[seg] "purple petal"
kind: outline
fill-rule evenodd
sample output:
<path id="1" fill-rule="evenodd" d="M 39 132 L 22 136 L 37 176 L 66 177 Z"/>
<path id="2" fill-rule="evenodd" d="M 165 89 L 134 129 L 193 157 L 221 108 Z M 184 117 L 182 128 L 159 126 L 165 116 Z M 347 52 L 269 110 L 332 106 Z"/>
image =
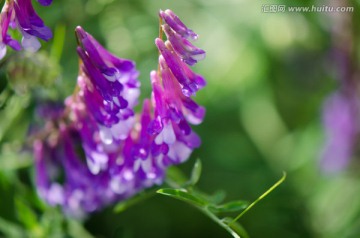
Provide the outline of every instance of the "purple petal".
<path id="1" fill-rule="evenodd" d="M 133 80 L 137 78 L 138 74 L 135 68 L 135 63 L 129 60 L 123 59 L 116 57 L 109 52 L 100 45 L 91 35 L 86 32 L 79 26 L 75 30 L 78 39 L 81 43 L 84 50 L 89 56 L 93 64 L 108 80 L 113 81 L 117 80 L 122 83 L 128 83 Z"/>
<path id="2" fill-rule="evenodd" d="M 22 31 L 27 33 L 27 34 L 35 36 L 44 40 L 47 41 L 51 38 L 52 38 L 52 33 L 50 29 L 44 25 L 43 21 L 41 19 L 36 13 L 32 5 L 31 0 L 17 0 L 14 5 L 15 13 L 16 14 L 16 18 Z"/>
<path id="3" fill-rule="evenodd" d="M 15 50 L 19 51 L 22 48 L 19 42 L 13 39 L 8 35 L 7 34 L 4 40 L 5 45 L 6 44 Z"/>
<path id="4" fill-rule="evenodd" d="M 194 33 L 191 29 L 187 28 L 185 24 L 170 10 L 168 9 L 164 11 L 160 10 L 159 16 L 160 14 L 160 16 L 165 22 L 167 24 L 176 32 L 183 37 L 192 39 L 196 40 L 198 37 L 198 35 Z"/>
<path id="5" fill-rule="evenodd" d="M 3 44 L 8 45 L 14 49 L 15 50 L 19 50 L 21 49 L 21 45 L 17 41 L 12 39 L 7 33 L 9 26 L 12 21 L 11 21 L 14 10 L 14 2 L 10 1 L 11 2 L 6 1 L 1 13 L 0 17 L 1 37 Z M 6 53 L 6 47 L 2 45 L 1 50 L 1 55 L 0 59 L 4 57 Z"/>
<path id="6" fill-rule="evenodd" d="M 164 25 L 163 27 L 165 34 L 166 32 L 167 37 L 176 53 L 181 57 L 183 61 L 189 65 L 193 65 L 197 63 L 199 60 L 203 60 L 204 59 L 206 55 L 205 51 L 196 47 L 189 41 L 178 34 L 172 30 L 170 28 L 168 25 Z"/>
<path id="7" fill-rule="evenodd" d="M 6 1 L 4 6 L 1 12 L 0 18 L 1 30 L 2 39 L 4 40 L 8 35 L 7 34 L 8 28 L 11 21 L 11 19 L 14 7 L 13 8 L 14 2 L 10 1 Z"/>
<path id="8" fill-rule="evenodd" d="M 182 63 L 178 58 L 177 55 L 172 52 L 166 47 L 164 43 L 161 39 L 157 38 L 155 42 L 160 52 L 166 63 L 175 77 L 179 82 L 182 86 L 182 90 L 185 96 L 190 96 L 194 94 L 198 89 L 198 87 L 195 82 L 192 82 L 187 76 L 183 68 Z M 161 62 L 162 60 L 160 57 L 159 61 Z"/>
<path id="9" fill-rule="evenodd" d="M 78 47 L 77 50 L 78 54 L 82 60 L 84 64 L 84 68 L 83 68 L 85 72 L 89 77 L 89 78 L 94 86 L 98 89 L 102 96 L 105 100 L 112 101 L 113 97 L 118 97 L 123 89 L 123 85 L 119 82 L 118 81 L 112 82 L 106 79 L 102 73 L 95 66 L 90 58 L 82 48 Z"/>

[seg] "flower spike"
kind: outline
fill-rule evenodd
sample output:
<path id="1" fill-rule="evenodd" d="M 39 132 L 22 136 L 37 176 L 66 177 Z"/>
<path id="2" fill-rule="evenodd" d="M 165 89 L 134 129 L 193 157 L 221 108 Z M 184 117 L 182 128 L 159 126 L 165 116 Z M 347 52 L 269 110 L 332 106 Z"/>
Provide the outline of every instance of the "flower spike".
<path id="1" fill-rule="evenodd" d="M 45 109 L 51 122 L 42 132 L 43 138 L 35 141 L 34 152 L 37 175 L 36 181 L 40 197 L 52 206 L 59 205 L 70 216 L 81 217 L 119 200 L 125 199 L 148 187 L 162 183 L 169 166 L 185 162 L 190 156 L 193 150 L 201 145 L 200 137 L 192 130 L 190 124 L 201 124 L 205 115 L 205 108 L 196 103 L 190 96 L 206 85 L 205 79 L 192 71 L 189 67 L 205 57 L 205 51 L 193 46 L 188 39 L 196 39 L 197 35 L 185 26 L 171 10 L 160 11 L 164 24 L 162 28 L 169 39 L 165 42 L 158 37 L 155 41 L 160 53 L 158 60 L 159 65 L 158 70 L 150 73 L 152 92 L 151 99 L 145 99 L 141 113 L 137 116 L 133 110 L 138 101 L 140 83 L 137 78 L 138 74 L 133 61 L 116 57 L 103 48 L 90 34 L 80 27 L 75 30 L 78 43 L 77 52 L 80 59 L 80 66 L 75 93 L 67 98 L 63 110 L 53 107 Z"/>
<path id="2" fill-rule="evenodd" d="M 147 131 L 149 135 L 147 144 L 151 144 L 151 156 L 159 168 L 166 169 L 168 166 L 181 163 L 187 160 L 194 149 L 200 146 L 200 138 L 192 130 L 189 124 L 198 124 L 202 122 L 205 114 L 205 109 L 194 102 L 190 96 L 207 84 L 203 77 L 194 73 L 186 64 L 192 65 L 205 56 L 205 52 L 192 45 L 186 38 L 196 39 L 197 35 L 185 26 L 175 14 L 169 10 L 164 11 L 160 11 L 160 16 L 165 23 L 162 28 L 169 40 L 165 42 L 159 38 L 154 41 L 160 53 L 159 60 L 159 72 L 151 71 L 150 76 L 153 90 L 151 103 L 154 111 L 150 121 L 147 126 Z"/>
<path id="3" fill-rule="evenodd" d="M 200 89 L 206 85 L 206 82 L 203 77 L 195 74 L 187 65 L 192 66 L 201 60 L 205 58 L 206 54 L 205 51 L 194 46 L 188 39 L 196 40 L 198 36 L 193 31 L 186 27 L 178 17 L 170 10 L 160 11 L 159 15 L 165 24 L 161 25 L 161 26 L 167 37 L 167 41 L 164 42 L 161 38 L 156 38 L 155 43 L 166 64 L 180 84 L 182 89 L 183 94 L 187 97 L 193 95 Z"/>
<path id="4" fill-rule="evenodd" d="M 81 92 L 81 96 L 86 106 L 99 125 L 100 132 L 100 136 L 103 142 L 110 143 L 114 140 L 125 139 L 127 136 L 132 126 L 134 113 L 132 108 L 137 104 L 137 100 L 140 93 L 139 89 L 140 83 L 137 79 L 138 73 L 135 67 L 135 63 L 129 60 L 118 58 L 114 56 L 102 47 L 91 35 L 84 31 L 81 27 L 77 27 L 75 31 L 78 41 L 80 45 L 77 49 L 78 54 L 82 62 L 78 82 Z"/>

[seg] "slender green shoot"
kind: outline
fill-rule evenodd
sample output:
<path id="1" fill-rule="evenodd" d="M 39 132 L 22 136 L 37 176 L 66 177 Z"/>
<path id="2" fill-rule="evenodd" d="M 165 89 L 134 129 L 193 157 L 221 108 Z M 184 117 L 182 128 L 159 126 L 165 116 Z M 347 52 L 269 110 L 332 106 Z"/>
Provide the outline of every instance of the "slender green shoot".
<path id="1" fill-rule="evenodd" d="M 282 178 L 271 187 L 264 193 L 252 203 L 242 212 L 230 223 L 229 224 L 230 226 L 233 222 L 234 223 L 239 219 L 248 211 L 260 201 L 264 198 L 281 184 L 285 181 L 286 177 L 286 172 L 283 172 L 283 174 Z"/>

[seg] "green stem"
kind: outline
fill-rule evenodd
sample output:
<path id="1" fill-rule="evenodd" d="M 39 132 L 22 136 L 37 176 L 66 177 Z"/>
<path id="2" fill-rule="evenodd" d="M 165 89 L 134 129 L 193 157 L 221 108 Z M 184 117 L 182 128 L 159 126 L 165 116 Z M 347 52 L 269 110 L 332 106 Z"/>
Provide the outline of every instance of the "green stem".
<path id="1" fill-rule="evenodd" d="M 61 23 L 56 26 L 54 35 L 53 44 L 51 48 L 50 53 L 51 58 L 55 60 L 58 64 L 59 63 L 61 58 L 65 41 L 66 29 L 65 25 Z M 76 37 L 77 41 L 79 40 Z"/>
<path id="2" fill-rule="evenodd" d="M 150 189 L 152 190 L 145 191 L 141 194 L 140 194 L 135 197 L 129 199 L 124 202 L 121 202 L 116 205 L 115 204 L 114 211 L 115 213 L 119 213 L 127 209 L 128 208 L 137 204 L 152 197 L 152 196 L 156 195 L 156 191 L 159 189 Z"/>
<path id="3" fill-rule="evenodd" d="M 241 213 L 230 223 L 228 224 L 230 225 L 234 223 L 240 218 L 249 210 L 254 206 L 261 200 L 264 198 L 276 188 L 282 183 L 283 183 L 286 178 L 286 174 L 284 171 L 283 174 L 282 178 L 271 187 L 264 193 L 252 203 Z"/>

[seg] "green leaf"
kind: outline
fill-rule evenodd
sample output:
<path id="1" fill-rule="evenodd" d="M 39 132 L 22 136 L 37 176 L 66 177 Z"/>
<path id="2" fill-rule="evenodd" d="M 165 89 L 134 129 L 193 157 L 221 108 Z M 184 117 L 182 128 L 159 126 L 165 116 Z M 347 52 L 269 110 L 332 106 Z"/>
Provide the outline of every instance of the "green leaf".
<path id="1" fill-rule="evenodd" d="M 25 95 L 21 97 L 13 95 L 7 102 L 7 106 L 4 109 L 0 111 L 0 141 L 5 139 L 5 136 L 7 141 L 15 140 L 19 140 L 23 139 L 27 132 L 29 119 L 24 110 L 29 104 L 30 99 L 29 95 Z"/>
<path id="2" fill-rule="evenodd" d="M 37 219 L 36 215 L 28 205 L 24 201 L 19 198 L 15 198 L 15 204 L 17 211 L 17 215 L 19 219 L 29 230 L 34 229 L 37 227 Z"/>
<path id="3" fill-rule="evenodd" d="M 215 213 L 221 213 L 234 212 L 238 212 L 245 209 L 248 205 L 248 201 L 238 200 L 237 201 L 233 201 L 220 205 L 209 205 L 209 210 Z"/>
<path id="4" fill-rule="evenodd" d="M 200 210 L 212 220 L 221 227 L 234 237 L 235 238 L 243 238 L 241 237 L 240 237 L 240 233 L 233 229 L 227 224 L 225 222 L 223 219 L 220 219 L 210 211 L 207 209 L 199 208 Z"/>
<path id="5" fill-rule="evenodd" d="M 202 168 L 202 164 L 200 159 L 197 159 L 194 165 L 192 170 L 191 175 L 189 182 L 189 185 L 194 185 L 199 181 L 201 174 Z"/>
<path id="6" fill-rule="evenodd" d="M 177 189 L 166 188 L 162 189 L 158 189 L 157 193 L 175 198 L 179 200 L 183 201 L 195 206 L 199 207 L 203 207 L 207 205 L 208 203 L 207 201 L 202 198 L 201 198 L 190 193 L 184 189 Z"/>
<path id="7" fill-rule="evenodd" d="M 32 159 L 31 154 L 21 151 L 17 146 L 10 143 L 5 143 L 0 147 L 0 151 L 2 155 L 2 157 L 0 161 L 0 171 L 12 171 L 31 166 L 33 162 L 33 157 Z"/>
<path id="8" fill-rule="evenodd" d="M 48 207 L 48 208 L 44 210 L 42 215 L 40 219 L 40 225 L 44 233 L 43 237 L 56 238 L 62 238 L 69 237 L 65 235 L 67 226 L 66 225 L 62 212 L 60 212 L 58 208 L 50 207 Z M 77 236 L 72 236 L 75 237 Z"/>
<path id="9" fill-rule="evenodd" d="M 244 229 L 242 225 L 237 222 L 233 222 L 232 223 L 233 219 L 229 217 L 227 217 L 223 219 L 223 222 L 227 225 L 234 231 L 242 237 L 240 238 L 249 238 L 249 236 L 245 229 Z"/>
<path id="10" fill-rule="evenodd" d="M 26 235 L 23 228 L 0 217 L 0 231 L 6 236 L 4 237 L 13 238 L 19 238 L 26 237 Z"/>
<path id="11" fill-rule="evenodd" d="M 0 110 L 3 110 L 7 105 L 7 104 L 14 93 L 10 87 L 6 87 L 8 86 L 6 84 L 5 87 L 1 89 L 0 90 Z M 0 80 L 2 80 L 1 77 Z"/>
<path id="12" fill-rule="evenodd" d="M 213 213 L 208 209 L 208 202 L 197 196 L 196 196 L 184 189 L 177 189 L 165 188 L 157 191 L 157 193 L 175 198 L 176 199 L 183 201 L 194 206 L 225 230 L 229 233 L 235 238 L 240 238 L 236 231 L 235 231 L 226 224 Z"/>
<path id="13" fill-rule="evenodd" d="M 75 220 L 69 219 L 68 221 L 68 225 L 69 235 L 71 235 L 71 237 L 91 238 L 94 238 L 94 236 L 93 236 L 84 228 L 82 224 Z"/>
<path id="14" fill-rule="evenodd" d="M 165 182 L 170 186 L 176 188 L 180 188 L 184 186 L 187 182 L 188 180 L 179 168 L 172 166 L 173 167 L 169 167 L 166 173 L 166 178 Z"/>
<path id="15" fill-rule="evenodd" d="M 209 201 L 214 204 L 218 204 L 224 201 L 224 200 L 226 196 L 226 195 L 225 191 L 221 190 L 216 191 L 214 194 L 208 196 L 208 201 Z"/>

